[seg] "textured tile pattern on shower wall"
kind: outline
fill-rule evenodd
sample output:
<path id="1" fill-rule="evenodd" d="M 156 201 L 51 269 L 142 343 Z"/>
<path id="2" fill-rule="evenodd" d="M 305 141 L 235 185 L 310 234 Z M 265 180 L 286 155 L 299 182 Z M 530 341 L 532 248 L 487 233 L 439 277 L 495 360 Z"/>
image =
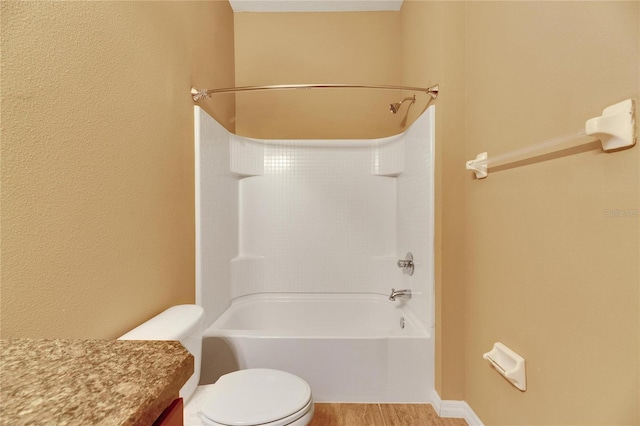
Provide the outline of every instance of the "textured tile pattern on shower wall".
<path id="1" fill-rule="evenodd" d="M 406 138 L 406 133 L 396 138 L 391 138 L 384 142 L 376 144 L 375 148 L 372 149 L 371 172 L 373 175 L 384 176 L 396 176 L 402 173 L 405 168 L 405 144 L 401 141 Z"/>
<path id="2" fill-rule="evenodd" d="M 431 106 L 411 127 L 405 134 L 405 149 L 407 153 L 403 173 L 397 177 L 397 245 L 398 255 L 402 257 L 408 252 L 413 253 L 415 265 L 413 276 L 401 275 L 400 287 L 413 289 L 412 306 L 425 325 L 432 326 L 434 275 L 434 201 L 433 197 L 434 189 L 434 126 L 430 123 L 434 122 L 435 106 Z"/>
<path id="3" fill-rule="evenodd" d="M 230 158 L 230 172 L 242 176 L 247 176 L 262 175 L 264 172 L 264 153 L 263 144 L 258 142 L 246 139 L 233 134 L 229 134 Z M 224 155 L 221 158 L 227 159 Z M 218 153 L 223 154 L 223 152 Z"/>
<path id="4" fill-rule="evenodd" d="M 388 294 L 392 287 L 412 289 L 414 296 L 410 303 L 425 323 L 430 326 L 433 291 L 433 108 L 422 115 L 405 134 L 377 141 L 255 141 L 231 135 L 203 111 L 197 108 L 198 119 L 196 152 L 197 252 L 197 302 L 205 307 L 207 325 L 226 308 L 231 299 L 247 294 L 270 292 L 358 292 Z M 395 262 L 408 251 L 413 252 L 416 265 L 414 276 L 402 275 Z"/>
<path id="5" fill-rule="evenodd" d="M 338 145 L 335 141 L 294 142 L 282 141 L 278 143 L 272 142 L 264 146 L 264 175 L 245 178 L 240 181 L 240 255 L 233 268 L 232 297 L 259 292 L 373 292 L 386 293 L 394 284 L 388 280 L 394 278 L 392 260 L 396 255 L 396 178 L 372 175 L 372 152 L 376 146 L 347 142 Z M 404 143 L 399 139 L 394 143 Z"/>
<path id="6" fill-rule="evenodd" d="M 195 132 L 196 220 L 196 302 L 205 308 L 205 326 L 209 325 L 227 308 L 230 301 L 231 260 L 235 257 L 238 251 L 238 177 L 230 172 L 230 133 L 200 108 L 195 106 Z"/>

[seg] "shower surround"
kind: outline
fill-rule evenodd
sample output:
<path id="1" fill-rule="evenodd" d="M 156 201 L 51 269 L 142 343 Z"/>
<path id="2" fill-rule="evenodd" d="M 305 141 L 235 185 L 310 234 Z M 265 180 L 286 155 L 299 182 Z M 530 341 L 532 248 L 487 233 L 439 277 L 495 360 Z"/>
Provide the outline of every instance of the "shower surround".
<path id="1" fill-rule="evenodd" d="M 206 309 L 203 353 L 203 382 L 212 382 L 222 373 L 238 368 L 267 367 L 288 369 L 308 380 L 319 401 L 354 402 L 430 402 L 433 391 L 433 180 L 434 106 L 430 107 L 406 132 L 389 138 L 370 140 L 255 140 L 231 134 L 196 105 L 196 302 Z M 395 263 L 409 251 L 414 254 L 415 275 L 406 275 Z M 388 301 L 391 288 L 409 288 L 414 295 L 410 300 Z M 383 318 L 390 323 L 383 325 L 376 318 Z M 371 321 L 361 321 L 366 312 Z M 286 365 L 280 365 L 286 352 Z M 280 317 L 287 311 L 290 318 Z"/>

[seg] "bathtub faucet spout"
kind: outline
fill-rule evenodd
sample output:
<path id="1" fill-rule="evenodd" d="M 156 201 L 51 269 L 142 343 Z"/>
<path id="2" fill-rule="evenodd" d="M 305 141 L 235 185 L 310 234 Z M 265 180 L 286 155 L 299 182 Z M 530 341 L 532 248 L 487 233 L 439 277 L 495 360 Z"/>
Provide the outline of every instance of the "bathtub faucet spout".
<path id="1" fill-rule="evenodd" d="M 398 297 L 402 298 L 411 299 L 412 294 L 410 289 L 408 289 L 396 290 L 392 288 L 391 293 L 389 297 L 389 300 L 394 301 Z"/>

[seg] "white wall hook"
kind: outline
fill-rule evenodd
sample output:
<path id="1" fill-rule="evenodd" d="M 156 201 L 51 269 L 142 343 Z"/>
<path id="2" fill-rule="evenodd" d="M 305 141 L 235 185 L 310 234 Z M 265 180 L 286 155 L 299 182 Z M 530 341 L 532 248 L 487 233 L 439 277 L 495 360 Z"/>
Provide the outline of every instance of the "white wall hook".
<path id="1" fill-rule="evenodd" d="M 602 143 L 602 150 L 607 151 L 614 150 L 635 145 L 635 107 L 633 99 L 629 99 L 608 107 L 603 110 L 602 116 L 590 119 L 586 122 L 585 129 L 587 135 L 597 137 Z"/>
<path id="2" fill-rule="evenodd" d="M 474 160 L 470 160 L 466 162 L 466 169 L 474 171 L 477 179 L 487 178 L 487 157 L 488 155 L 486 151 L 482 153 L 478 154 Z"/>
<path id="3" fill-rule="evenodd" d="M 500 342 L 495 342 L 491 351 L 484 354 L 483 358 L 490 362 L 497 372 L 506 378 L 512 384 L 521 391 L 526 391 L 526 382 L 525 361 L 523 357 L 522 357 Z"/>

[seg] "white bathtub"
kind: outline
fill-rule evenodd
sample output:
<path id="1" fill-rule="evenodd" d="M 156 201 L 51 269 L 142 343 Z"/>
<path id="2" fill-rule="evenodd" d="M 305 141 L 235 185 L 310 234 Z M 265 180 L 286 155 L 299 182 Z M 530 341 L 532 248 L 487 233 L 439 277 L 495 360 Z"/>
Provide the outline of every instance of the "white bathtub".
<path id="1" fill-rule="evenodd" d="M 401 302 L 392 302 L 380 295 L 329 295 L 325 294 L 303 295 L 250 295 L 238 299 L 203 333 L 203 359 L 201 377 L 201 384 L 214 383 L 220 375 L 239 369 L 263 367 L 286 370 L 302 377 L 311 385 L 315 402 L 429 402 L 433 391 L 434 352 L 431 331 L 422 326 L 413 312 Z"/>

